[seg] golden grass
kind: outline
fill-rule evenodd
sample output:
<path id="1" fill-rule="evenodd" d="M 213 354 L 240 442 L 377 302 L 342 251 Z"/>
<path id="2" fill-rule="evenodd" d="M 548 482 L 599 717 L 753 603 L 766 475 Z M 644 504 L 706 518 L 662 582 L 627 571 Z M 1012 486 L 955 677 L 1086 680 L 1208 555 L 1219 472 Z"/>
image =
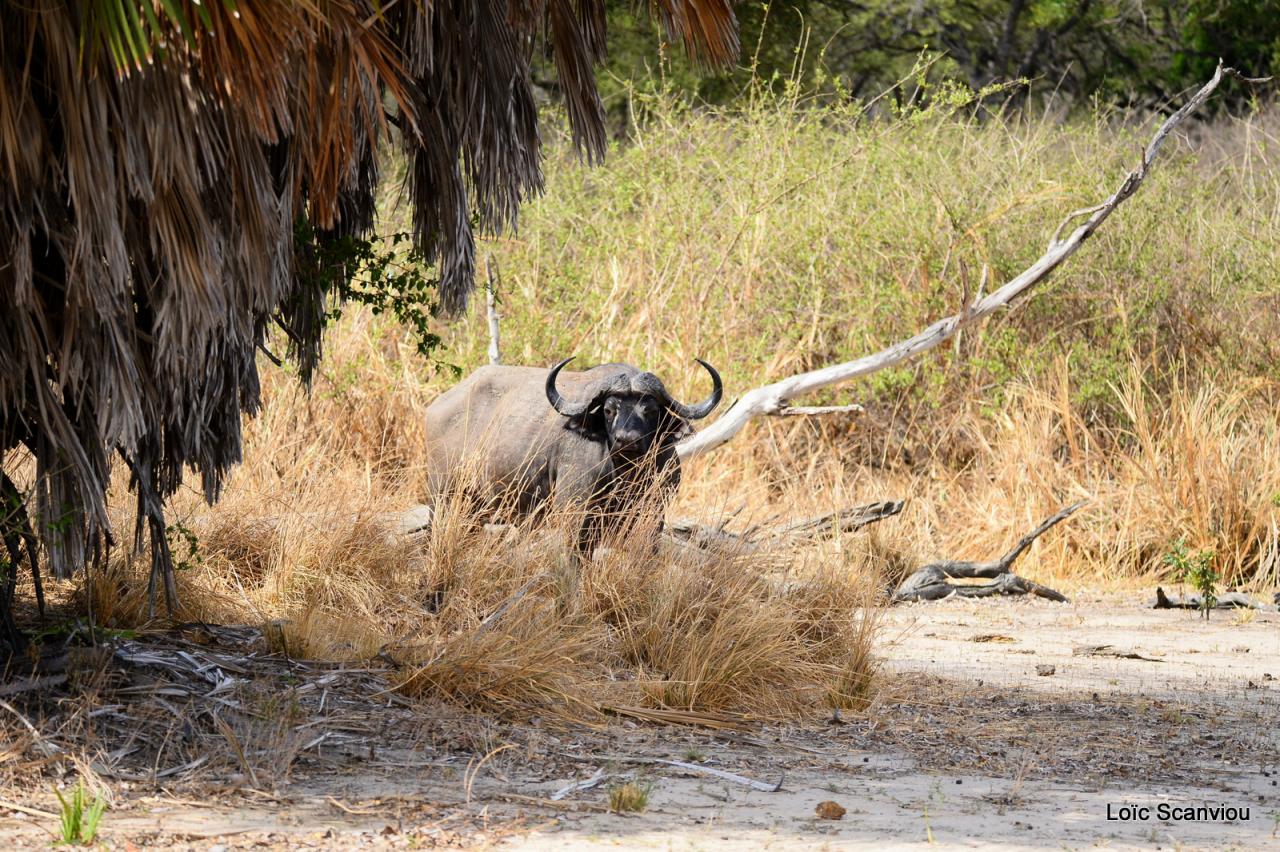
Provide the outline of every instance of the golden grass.
<path id="1" fill-rule="evenodd" d="M 634 781 L 629 781 L 610 787 L 608 791 L 608 806 L 610 811 L 617 813 L 637 813 L 642 812 L 647 808 L 652 788 L 650 784 Z"/>
<path id="2" fill-rule="evenodd" d="M 740 552 L 703 552 L 669 542 L 654 550 L 644 529 L 580 565 L 570 548 L 578 515 L 568 511 L 535 528 L 486 529 L 459 500 L 449 501 L 427 532 L 408 537 L 393 532 L 394 511 L 424 498 L 419 449 L 407 443 L 419 412 L 409 393 L 392 389 L 372 351 L 380 344 L 364 317 L 356 317 L 332 341 L 330 369 L 356 369 L 352 386 L 363 389 L 366 407 L 378 407 L 369 388 L 388 388 L 387 409 L 375 415 L 331 392 L 330 378 L 322 378 L 303 418 L 288 376 L 273 376 L 262 420 L 250 425 L 253 450 L 216 507 L 205 507 L 192 492 L 172 504 L 169 519 L 198 540 L 195 554 L 189 554 L 185 535 L 175 538 L 184 619 L 259 623 L 272 646 L 295 657 L 356 660 L 380 656 L 399 662 L 394 687 L 409 695 L 501 714 L 535 706 L 578 719 L 598 717 L 605 707 L 625 706 L 777 717 L 820 707 L 858 707 L 870 698 L 873 680 L 874 607 L 883 591 L 878 572 L 851 541 L 779 557 Z M 94 616 L 107 627 L 135 626 L 145 620 L 146 561 L 121 550 L 88 585 Z M 386 419 L 378 430 L 355 428 L 365 417 Z"/>
<path id="3" fill-rule="evenodd" d="M 893 578 L 933 558 L 990 559 L 1003 553 L 1042 519 L 1074 500 L 1089 499 L 1087 508 L 1037 543 L 1019 564 L 1019 572 L 1072 587 L 1122 582 L 1150 583 L 1164 577 L 1163 557 L 1179 539 L 1194 549 L 1213 549 L 1217 566 L 1228 583 L 1266 590 L 1280 582 L 1280 426 L 1274 382 L 1256 381 L 1229 388 L 1212 381 L 1180 381 L 1163 394 L 1145 384 L 1138 364 L 1112 391 L 1129 416 L 1125 424 L 1090 423 L 1067 402 L 1065 373 L 1035 384 L 1011 382 L 1005 409 L 990 419 L 973 415 L 950 426 L 965 429 L 977 450 L 962 468 L 934 457 L 916 465 L 850 469 L 841 462 L 842 450 L 863 437 L 828 433 L 822 425 L 810 425 L 803 437 L 754 434 L 741 444 L 691 467 L 677 512 L 691 512 L 709 494 L 734 493 L 734 499 L 781 507 L 798 502 L 850 505 L 875 499 L 907 498 L 904 514 L 880 525 L 869 534 L 877 565 Z M 784 448 L 789 441 L 804 445 L 818 459 L 805 468 L 799 455 Z"/>
<path id="4" fill-rule="evenodd" d="M 338 519 L 329 526 L 310 524 L 305 547 L 284 528 L 244 526 L 272 555 L 265 570 L 238 571 L 225 555 L 247 550 L 242 541 L 229 548 L 226 527 L 213 527 L 204 563 L 181 574 L 185 617 L 224 621 L 259 620 L 276 649 L 304 658 L 365 659 L 381 654 L 403 664 L 392 680 L 403 693 L 495 712 L 539 705 L 578 718 L 596 716 L 602 705 L 622 704 L 687 710 L 736 711 L 769 718 L 824 704 L 850 706 L 866 699 L 872 675 L 870 649 L 877 576 L 864 570 L 814 572 L 801 582 L 788 581 L 734 554 L 702 555 L 674 545 L 612 550 L 592 563 L 579 565 L 564 546 L 569 538 L 554 529 L 509 535 L 446 522 L 414 542 L 398 538 L 372 522 Z M 120 560 L 93 587 L 111 582 L 112 595 L 94 594 L 99 619 L 110 627 L 136 623 L 144 616 L 145 562 Z"/>
<path id="5" fill-rule="evenodd" d="M 1018 571 L 1071 589 L 1157 575 L 1169 543 L 1181 538 L 1219 553 L 1219 564 L 1262 584 L 1275 576 L 1275 492 L 1280 489 L 1280 454 L 1270 386 L 1179 385 L 1163 400 L 1144 384 L 1138 366 L 1114 391 L 1132 421 L 1124 428 L 1087 424 L 1070 404 L 1065 370 L 1045 385 L 1013 384 L 1001 415 L 964 424 L 980 449 L 963 469 L 936 462 L 916 468 L 848 466 L 840 455 L 849 435 L 825 423 L 761 424 L 724 449 L 689 466 L 672 515 L 714 520 L 741 508 L 730 530 L 779 516 L 779 521 L 884 498 L 908 497 L 906 512 L 865 532 L 776 552 L 701 552 L 667 542 L 656 554 L 642 541 L 604 551 L 583 567 L 571 556 L 571 514 L 534 529 L 486 530 L 459 505 L 447 507 L 429 532 L 411 538 L 394 535 L 388 515 L 423 498 L 419 416 L 425 391 L 397 386 L 377 354 L 387 345 L 368 317 L 355 316 L 333 335 L 328 368 L 361 390 L 358 406 L 333 390 L 332 372 L 320 380 L 310 401 L 298 396 L 288 375 L 271 375 L 263 417 L 251 425 L 247 457 L 217 507 L 205 507 L 193 491 L 173 502 L 170 519 L 197 537 L 198 560 L 177 537 L 184 618 L 266 624 L 268 640 L 294 657 L 357 660 L 383 655 L 402 664 L 393 681 L 404 694 L 503 715 L 534 707 L 584 720 L 612 705 L 778 718 L 827 708 L 864 708 L 875 694 L 875 609 L 887 584 L 931 557 L 990 558 L 1062 504 L 1086 496 L 1092 504 L 1032 548 Z M 105 626 L 133 626 L 145 620 L 145 561 L 120 551 L 89 585 L 95 617 Z"/>

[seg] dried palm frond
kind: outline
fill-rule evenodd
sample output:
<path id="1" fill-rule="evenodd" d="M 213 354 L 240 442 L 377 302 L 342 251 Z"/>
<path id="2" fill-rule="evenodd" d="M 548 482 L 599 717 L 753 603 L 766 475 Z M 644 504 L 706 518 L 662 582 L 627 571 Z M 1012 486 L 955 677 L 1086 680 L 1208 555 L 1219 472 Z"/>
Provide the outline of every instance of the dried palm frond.
<path id="1" fill-rule="evenodd" d="M 529 65 L 540 38 L 555 56 L 575 137 L 590 159 L 603 154 L 606 137 L 592 67 L 604 54 L 605 20 L 603 0 L 291 0 L 84 0 L 5 3 L 0 54 L 0 455 L 24 447 L 35 461 L 35 509 L 53 573 L 66 577 L 107 535 L 104 495 L 110 458 L 118 453 L 128 464 L 139 501 L 138 540 L 149 529 L 157 577 L 169 571 L 162 506 L 189 467 L 200 473 L 205 497 L 213 501 L 241 451 L 240 418 L 260 405 L 255 354 L 272 323 L 282 326 L 305 378 L 319 355 L 320 335 L 333 293 L 302 272 L 295 261 L 297 225 L 328 238 L 367 234 L 372 228 L 380 142 L 395 136 L 409 158 L 415 246 L 438 270 L 438 298 L 446 313 L 462 310 L 474 283 L 473 223 L 494 231 L 513 226 L 520 203 L 541 187 L 539 136 Z M 727 0 L 659 0 L 654 7 L 673 34 L 712 63 L 736 55 L 736 25 Z"/>

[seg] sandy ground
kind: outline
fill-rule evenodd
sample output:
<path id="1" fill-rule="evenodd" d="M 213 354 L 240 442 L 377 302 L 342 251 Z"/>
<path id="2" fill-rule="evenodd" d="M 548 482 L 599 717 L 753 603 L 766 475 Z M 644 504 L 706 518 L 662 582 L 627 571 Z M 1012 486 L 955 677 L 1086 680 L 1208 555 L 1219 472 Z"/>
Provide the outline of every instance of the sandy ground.
<path id="1" fill-rule="evenodd" d="M 768 794 L 691 778 L 666 778 L 655 788 L 652 806 L 642 817 L 580 816 L 518 841 L 521 848 L 560 849 L 570 837 L 577 847 L 653 849 L 844 848 L 888 849 L 926 844 L 972 848 L 1280 848 L 1280 728 L 1280 618 L 1274 613 L 1215 613 L 1208 624 L 1191 613 L 1148 610 L 1133 601 L 1086 599 L 1067 605 L 1020 601 L 949 601 L 891 610 L 882 651 L 888 669 L 910 676 L 895 699 L 895 720 L 904 709 L 932 719 L 943 715 L 978 754 L 967 760 L 875 749 L 874 730 L 870 750 L 830 748 L 831 756 L 789 776 L 781 792 Z M 1174 807 L 1219 804 L 1249 810 L 1248 820 L 1161 821 L 1158 804 Z M 848 809 L 841 821 L 816 819 L 815 806 L 829 799 Z M 1116 820 L 1125 804 L 1151 808 L 1148 819 Z M 989 696 L 1002 708 L 993 720 L 972 706 Z M 1093 740 L 1110 758 L 1100 762 L 1080 740 Z M 1012 761 L 998 759 L 1003 745 L 1018 750 Z M 1019 738 L 1000 736 L 1012 724 L 1023 729 Z M 964 763 L 993 765 L 998 771 L 976 771 Z M 1166 755 L 1172 767 L 1151 759 L 1152 752 Z M 950 731 L 937 742 L 945 750 L 953 737 Z M 913 724 L 910 736 L 928 737 Z M 1133 711 L 1108 714 L 1107 706 Z"/>
<path id="2" fill-rule="evenodd" d="M 1280 849 L 1280 614 L 1216 612 L 1207 624 L 1191 612 L 1149 610 L 1142 595 L 1080 597 L 1066 606 L 1039 601 L 948 601 L 889 610 L 880 651 L 890 684 L 865 716 L 716 732 L 621 721 L 601 730 L 559 727 L 536 720 L 452 736 L 440 720 L 423 722 L 390 707 L 377 745 L 300 757 L 289 783 L 270 793 L 245 792 L 243 783 L 183 788 L 123 783 L 105 822 L 104 841 L 112 848 L 314 848 L 492 846 L 534 849 L 889 849 L 933 843 L 942 848 Z M 37 810 L 57 810 L 51 796 L 40 791 L 0 790 L 0 846 L 39 848 L 48 845 L 51 819 L 7 809 L 6 802 Z M 637 816 L 607 813 L 608 789 L 630 779 L 650 789 L 648 807 Z M 1237 809 L 1237 818 L 1160 819 L 1159 805 L 1170 807 L 1220 806 Z M 682 760 L 781 787 L 767 793 L 707 774 L 649 761 Z M 557 790 L 599 773 L 601 783 L 552 801 Z M 820 819 L 814 809 L 829 800 L 847 811 L 840 820 Z M 1151 808 L 1129 820 L 1107 818 L 1127 806 Z"/>

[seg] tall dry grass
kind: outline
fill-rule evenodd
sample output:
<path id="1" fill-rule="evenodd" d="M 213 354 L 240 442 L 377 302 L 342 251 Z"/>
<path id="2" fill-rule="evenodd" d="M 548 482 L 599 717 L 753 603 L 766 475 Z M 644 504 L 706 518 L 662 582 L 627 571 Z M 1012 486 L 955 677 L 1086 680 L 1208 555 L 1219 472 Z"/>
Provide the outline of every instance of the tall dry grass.
<path id="1" fill-rule="evenodd" d="M 582 563 L 573 550 L 581 515 L 568 509 L 534 526 L 487 528 L 460 499 L 442 505 L 428 531 L 412 536 L 398 535 L 387 509 L 418 494 L 402 469 L 385 481 L 349 456 L 345 469 L 331 454 L 310 455 L 313 476 L 295 479 L 289 507 L 267 515 L 250 480 L 258 466 L 246 465 L 226 499 L 210 512 L 193 498 L 174 508 L 175 525 L 198 539 L 199 561 L 187 561 L 179 573 L 184 619 L 262 623 L 267 640 L 286 653 L 305 658 L 392 660 L 400 666 L 393 680 L 402 692 L 495 713 L 535 707 L 577 718 L 596 716 L 612 707 L 641 707 L 775 717 L 818 707 L 861 707 L 871 699 L 875 666 L 871 653 L 875 606 L 883 595 L 878 573 L 862 551 L 806 553 L 780 563 L 740 549 L 706 552 L 636 534 Z M 121 553 L 87 586 L 86 604 L 105 627 L 126 627 L 145 622 L 146 561 Z"/>
<path id="2" fill-rule="evenodd" d="M 536 526 L 488 530 L 461 497 L 441 508 L 427 533 L 405 537 L 394 530 L 397 512 L 424 499 L 422 411 L 432 392 L 406 365 L 417 365 L 411 344 L 365 313 L 346 319 L 330 340 L 330 355 L 310 397 L 282 370 L 267 376 L 263 415 L 246 424 L 251 450 L 216 507 L 205 507 L 195 489 L 180 494 L 168 510 L 182 601 L 181 619 L 262 624 L 267 641 L 291 655 L 310 658 L 397 661 L 396 687 L 406 694 L 496 713 L 536 707 L 582 719 L 622 706 L 780 717 L 816 707 L 863 707 L 872 696 L 874 608 L 884 591 L 875 567 L 857 547 L 778 559 L 731 551 L 706 553 L 666 542 L 655 553 L 643 527 L 584 565 L 573 554 L 579 515 L 567 510 Z M 89 581 L 82 599 L 100 625 L 131 628 L 146 622 L 146 562 L 122 546 Z M 126 509 L 114 521 L 126 530 L 132 519 Z M 127 507 L 122 480 L 116 506 Z"/>
<path id="3" fill-rule="evenodd" d="M 733 515 L 730 530 L 887 498 L 908 498 L 907 511 L 868 532 L 771 556 L 622 547 L 582 568 L 568 559 L 563 518 L 544 529 L 488 534 L 462 512 L 446 512 L 426 537 L 390 535 L 387 516 L 424 498 L 422 411 L 451 378 L 421 360 L 405 330 L 357 310 L 333 330 L 313 393 L 303 394 L 290 374 L 264 366 L 265 410 L 247 425 L 246 460 L 212 510 L 186 492 L 171 507 L 186 617 L 271 624 L 273 640 L 294 655 L 357 659 L 381 653 L 400 662 L 399 689 L 497 712 L 535 705 L 583 715 L 620 705 L 773 714 L 866 702 L 874 672 L 874 604 L 885 583 L 931 557 L 991 558 L 1063 504 L 1088 497 L 1090 505 L 1031 548 L 1018 570 L 1069 589 L 1156 579 L 1174 542 L 1210 549 L 1230 583 L 1276 585 L 1280 488 L 1276 380 L 1280 189 L 1274 119 L 1263 115 L 1197 131 L 1040 295 L 916 363 L 830 394 L 831 401 L 864 401 L 867 415 L 758 422 L 728 446 L 688 466 L 672 515 L 714 521 Z M 1106 122 L 969 121 L 955 114 L 913 114 L 875 123 L 841 110 L 806 111 L 785 103 L 727 114 L 662 107 L 603 167 L 588 169 L 554 147 L 548 195 L 527 207 L 520 235 L 484 245 L 500 269 L 505 359 L 511 363 L 548 364 L 573 352 L 584 361 L 628 360 L 658 372 L 680 397 L 700 397 L 693 357 L 708 357 L 726 376 L 729 397 L 770 378 L 871 351 L 954 309 L 988 264 L 997 282 L 1034 259 L 1064 212 L 1097 199 L 1131 163 L 1139 132 Z M 143 613 L 141 564 L 119 552 L 87 596 L 103 624 L 137 624 Z M 442 329 L 445 358 L 468 370 L 484 362 L 488 332 L 481 313 Z"/>

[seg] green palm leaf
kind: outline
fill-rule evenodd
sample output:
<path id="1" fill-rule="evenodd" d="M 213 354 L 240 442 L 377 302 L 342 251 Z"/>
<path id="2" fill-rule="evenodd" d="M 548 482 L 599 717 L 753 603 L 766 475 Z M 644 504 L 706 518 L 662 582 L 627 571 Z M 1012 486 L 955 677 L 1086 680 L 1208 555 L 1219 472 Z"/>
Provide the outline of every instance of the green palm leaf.
<path id="1" fill-rule="evenodd" d="M 180 0 L 82 0 L 79 11 L 81 16 L 81 54 L 91 63 L 96 61 L 99 50 L 105 49 L 117 71 L 126 74 L 131 69 L 139 70 L 154 59 L 155 55 L 178 36 L 190 47 L 194 48 L 196 44 L 191 15 Z M 203 3 L 192 3 L 195 13 L 207 31 L 213 31 L 213 20 Z M 229 13 L 235 13 L 238 0 L 223 0 Z"/>

